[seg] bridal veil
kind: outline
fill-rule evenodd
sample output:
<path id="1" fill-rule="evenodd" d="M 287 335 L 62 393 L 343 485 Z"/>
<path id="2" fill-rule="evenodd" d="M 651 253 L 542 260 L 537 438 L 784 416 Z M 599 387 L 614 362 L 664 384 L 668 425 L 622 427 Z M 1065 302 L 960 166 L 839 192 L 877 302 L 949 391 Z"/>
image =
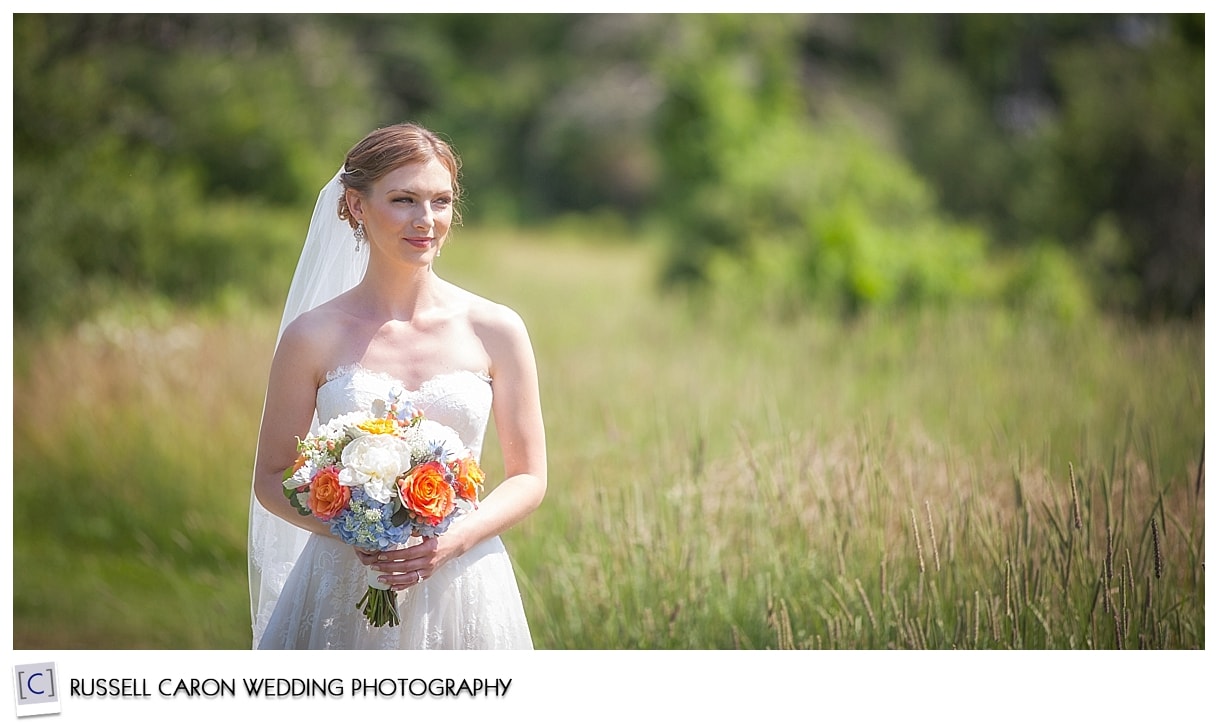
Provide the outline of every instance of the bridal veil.
<path id="1" fill-rule="evenodd" d="M 289 290 L 277 337 L 276 345 L 287 326 L 300 315 L 353 287 L 361 280 L 367 267 L 370 246 L 364 243 L 358 250 L 350 224 L 338 217 L 339 202 L 344 192 L 340 177 L 343 172 L 342 167 L 320 191 L 301 253 Z M 267 511 L 251 493 L 248 547 L 248 566 L 253 642 L 256 648 L 286 580 L 309 535 L 307 531 L 292 524 Z M 318 422 L 315 416 L 313 423 L 314 432 Z"/>

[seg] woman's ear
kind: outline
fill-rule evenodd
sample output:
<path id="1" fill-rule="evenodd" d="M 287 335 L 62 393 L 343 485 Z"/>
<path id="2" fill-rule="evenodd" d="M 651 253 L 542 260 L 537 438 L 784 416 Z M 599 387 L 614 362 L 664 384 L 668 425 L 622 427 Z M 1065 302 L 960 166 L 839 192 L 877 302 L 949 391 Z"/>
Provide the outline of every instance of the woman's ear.
<path id="1" fill-rule="evenodd" d="M 348 188 L 344 192 L 349 216 L 357 222 L 362 222 L 364 213 L 362 206 L 362 197 L 356 190 Z"/>

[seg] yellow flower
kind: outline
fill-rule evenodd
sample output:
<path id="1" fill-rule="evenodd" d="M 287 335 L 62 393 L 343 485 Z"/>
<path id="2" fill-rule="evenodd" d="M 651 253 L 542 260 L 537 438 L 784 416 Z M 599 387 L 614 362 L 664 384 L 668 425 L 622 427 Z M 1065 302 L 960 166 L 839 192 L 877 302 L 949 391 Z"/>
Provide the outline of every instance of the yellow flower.
<path id="1" fill-rule="evenodd" d="M 396 420 L 389 418 L 377 418 L 358 424 L 358 428 L 370 434 L 385 434 L 392 435 L 398 433 L 398 426 Z"/>

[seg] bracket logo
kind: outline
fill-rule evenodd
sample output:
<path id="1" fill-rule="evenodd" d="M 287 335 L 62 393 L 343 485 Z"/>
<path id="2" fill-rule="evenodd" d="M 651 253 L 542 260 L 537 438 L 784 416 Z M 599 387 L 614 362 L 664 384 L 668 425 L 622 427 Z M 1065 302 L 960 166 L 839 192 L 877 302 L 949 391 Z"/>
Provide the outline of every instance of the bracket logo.
<path id="1" fill-rule="evenodd" d="M 18 717 L 56 713 L 61 711 L 58 693 L 58 685 L 56 668 L 53 662 L 31 664 L 14 666 L 14 684 L 16 713 Z"/>

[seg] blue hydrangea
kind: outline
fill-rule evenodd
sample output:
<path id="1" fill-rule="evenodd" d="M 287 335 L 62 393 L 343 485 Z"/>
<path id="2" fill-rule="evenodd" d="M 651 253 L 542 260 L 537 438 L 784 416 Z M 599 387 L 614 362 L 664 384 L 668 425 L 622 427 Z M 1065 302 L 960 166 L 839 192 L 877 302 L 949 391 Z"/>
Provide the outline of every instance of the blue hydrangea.
<path id="1" fill-rule="evenodd" d="M 371 550 L 381 550 L 406 543 L 411 533 L 411 525 L 395 526 L 391 524 L 392 505 L 380 502 L 368 497 L 360 488 L 353 488 L 349 506 L 331 521 L 330 526 L 333 533 L 345 543 Z"/>

